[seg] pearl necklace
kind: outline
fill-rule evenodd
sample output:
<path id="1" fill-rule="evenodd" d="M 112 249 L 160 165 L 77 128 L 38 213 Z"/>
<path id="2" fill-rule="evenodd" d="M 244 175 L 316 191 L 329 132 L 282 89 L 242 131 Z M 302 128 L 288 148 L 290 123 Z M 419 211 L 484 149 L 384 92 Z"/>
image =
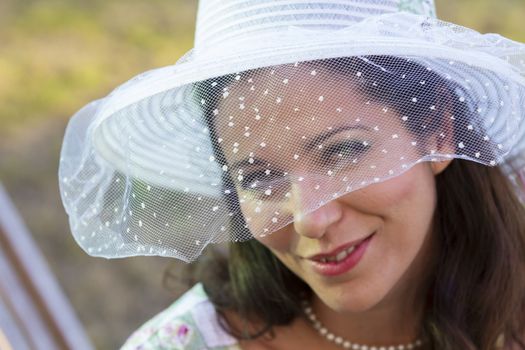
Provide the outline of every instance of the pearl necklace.
<path id="1" fill-rule="evenodd" d="M 423 345 L 423 341 L 420 338 L 413 342 L 405 345 L 389 346 L 372 346 L 362 345 L 346 340 L 339 336 L 337 336 L 327 330 L 314 313 L 312 309 L 307 300 L 303 300 L 302 303 L 304 312 L 313 325 L 313 326 L 319 333 L 322 336 L 328 340 L 337 344 L 341 346 L 345 349 L 360 350 L 409 350 L 418 348 Z"/>

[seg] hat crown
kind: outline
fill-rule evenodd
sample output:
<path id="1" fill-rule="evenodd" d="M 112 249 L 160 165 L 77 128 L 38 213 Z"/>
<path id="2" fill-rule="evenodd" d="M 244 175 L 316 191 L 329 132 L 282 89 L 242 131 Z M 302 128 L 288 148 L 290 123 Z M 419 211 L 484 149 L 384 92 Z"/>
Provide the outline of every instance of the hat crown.
<path id="1" fill-rule="evenodd" d="M 427 16 L 436 17 L 434 0 L 282 0 L 199 0 L 195 40 L 195 48 L 212 47 L 228 41 L 264 33 L 285 30 L 290 26 L 317 29 L 336 30 L 359 22 L 368 17 L 404 11 Z"/>

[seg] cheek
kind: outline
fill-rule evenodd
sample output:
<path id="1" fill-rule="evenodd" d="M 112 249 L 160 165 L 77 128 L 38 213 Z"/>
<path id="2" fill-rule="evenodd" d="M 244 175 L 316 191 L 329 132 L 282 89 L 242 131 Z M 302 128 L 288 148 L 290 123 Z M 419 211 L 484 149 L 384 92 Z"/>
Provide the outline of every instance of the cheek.
<path id="1" fill-rule="evenodd" d="M 434 176 L 427 163 L 419 163 L 401 175 L 380 183 L 368 186 L 350 195 L 347 204 L 364 213 L 381 218 L 382 224 L 381 230 L 382 234 L 377 243 L 381 244 L 380 251 L 387 252 L 402 251 L 404 247 L 412 250 L 420 247 L 432 224 L 432 220 L 436 205 L 436 197 Z"/>
<path id="2" fill-rule="evenodd" d="M 391 188 L 385 192 L 390 193 L 390 198 L 387 198 L 391 203 L 395 215 L 399 224 L 403 224 L 407 227 L 413 228 L 409 231 L 414 235 L 425 235 L 431 223 L 436 206 L 436 196 L 434 176 L 426 163 L 417 165 L 412 171 L 406 174 L 411 176 L 397 178 L 392 184 Z"/>
<path id="3" fill-rule="evenodd" d="M 378 241 L 378 250 L 381 254 L 382 264 L 386 269 L 399 269 L 400 274 L 413 263 L 418 264 L 416 257 L 429 255 L 425 251 L 425 241 L 429 239 L 432 231 L 432 221 L 436 205 L 436 198 L 434 178 L 433 174 L 428 172 L 425 167 L 420 168 L 392 180 L 384 183 L 382 200 L 385 210 L 382 214 L 384 218 L 383 236 Z"/>
<path id="4" fill-rule="evenodd" d="M 358 197 L 352 198 L 352 203 L 363 211 L 376 215 L 382 216 L 385 221 L 396 222 L 403 222 L 407 224 L 416 224 L 422 220 L 428 222 L 434 211 L 436 203 L 436 198 L 434 177 L 427 163 L 420 163 L 401 175 L 384 182 L 366 187 L 355 194 Z"/>
<path id="5" fill-rule="evenodd" d="M 285 227 L 263 237 L 255 237 L 259 242 L 271 250 L 277 255 L 281 256 L 286 254 L 291 251 L 292 246 L 293 242 L 292 241 L 293 233 L 290 225 L 285 226 Z"/>
<path id="6" fill-rule="evenodd" d="M 262 244 L 271 250 L 274 255 L 292 272 L 302 279 L 302 270 L 299 263 L 297 255 L 291 253 L 294 249 L 294 242 L 293 238 L 295 234 L 292 229 L 292 225 L 288 225 L 283 228 L 263 237 L 259 237 L 255 238 Z"/>

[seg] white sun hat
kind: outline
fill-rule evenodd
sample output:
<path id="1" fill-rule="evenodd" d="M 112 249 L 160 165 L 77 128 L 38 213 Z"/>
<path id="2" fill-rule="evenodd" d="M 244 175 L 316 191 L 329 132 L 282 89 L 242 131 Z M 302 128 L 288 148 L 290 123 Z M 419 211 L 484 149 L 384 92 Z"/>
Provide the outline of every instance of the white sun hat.
<path id="1" fill-rule="evenodd" d="M 118 87 L 106 97 L 90 103 L 74 115 L 67 128 L 60 158 L 59 180 L 61 195 L 75 240 L 91 255 L 110 258 L 138 255 L 161 255 L 193 262 L 209 243 L 244 240 L 269 234 L 340 196 L 403 173 L 419 162 L 459 158 L 505 168 L 519 188 L 515 170 L 524 168 L 525 114 L 525 45 L 494 34 L 485 34 L 437 19 L 433 0 L 200 0 L 194 48 L 173 65 L 143 73 Z M 326 132 L 324 140 L 340 132 L 346 141 L 333 146 L 316 141 Z M 350 124 L 362 134 L 350 136 L 344 126 Z M 300 149 L 304 143 L 314 147 Z"/>

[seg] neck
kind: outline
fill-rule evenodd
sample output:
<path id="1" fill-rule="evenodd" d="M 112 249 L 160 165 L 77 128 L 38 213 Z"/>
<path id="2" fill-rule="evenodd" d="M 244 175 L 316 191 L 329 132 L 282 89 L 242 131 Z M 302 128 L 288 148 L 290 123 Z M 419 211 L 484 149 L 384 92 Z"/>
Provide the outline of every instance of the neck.
<path id="1" fill-rule="evenodd" d="M 423 293 L 413 285 L 412 289 L 394 292 L 386 296 L 380 303 L 369 309 L 356 312 L 344 311 L 337 311 L 326 305 L 317 295 L 313 294 L 312 308 L 319 320 L 329 332 L 353 342 L 366 345 L 383 346 L 406 344 L 414 341 L 422 336 L 422 327 L 424 319 L 426 306 L 426 297 L 428 289 L 424 289 Z"/>

